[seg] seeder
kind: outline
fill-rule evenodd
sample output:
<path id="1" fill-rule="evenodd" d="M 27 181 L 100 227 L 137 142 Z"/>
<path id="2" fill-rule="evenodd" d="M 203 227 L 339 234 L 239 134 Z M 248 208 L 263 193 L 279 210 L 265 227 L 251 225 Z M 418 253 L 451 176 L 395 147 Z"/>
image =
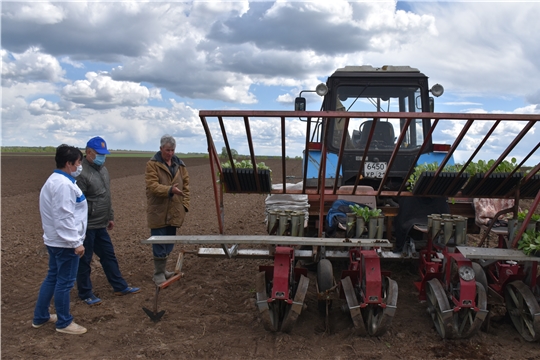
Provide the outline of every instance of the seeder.
<path id="1" fill-rule="evenodd" d="M 435 113 L 433 96 L 441 96 L 444 88 L 437 84 L 429 89 L 427 76 L 408 66 L 355 66 L 339 69 L 313 92 L 324 97 L 320 111 L 306 111 L 306 98 L 297 97 L 294 111 L 200 111 L 199 116 L 206 135 L 217 218 L 220 235 L 188 235 L 150 238 L 142 243 L 171 243 L 221 246 L 198 248 L 196 256 L 207 257 L 272 259 L 272 265 L 260 266 L 256 279 L 256 306 L 266 330 L 289 332 L 305 307 L 309 284 L 307 268 L 298 266 L 298 260 L 317 266 L 316 285 L 318 305 L 328 324 L 332 306 L 342 299 L 358 334 L 378 336 L 388 330 L 397 309 L 398 286 L 381 267 L 381 259 L 418 259 L 420 280 L 415 283 L 421 301 L 425 301 L 436 330 L 443 339 L 466 338 L 472 336 L 489 321 L 490 302 L 496 297 L 504 304 L 517 330 L 527 341 L 536 341 L 540 336 L 540 319 L 537 259 L 514 249 L 531 217 L 526 220 L 510 244 L 500 240 L 498 248 L 467 247 L 466 220 L 459 216 L 472 211 L 470 204 L 473 198 L 514 198 L 516 203 L 515 214 L 520 199 L 535 199 L 530 214 L 536 209 L 540 200 L 540 164 L 524 170 L 527 161 L 536 161 L 540 144 L 532 135 L 540 120 L 540 115 L 500 114 L 463 114 Z M 267 236 L 224 235 L 224 193 L 278 195 L 287 198 L 301 197 L 306 205 L 299 220 L 298 208 L 282 208 L 269 223 Z M 345 200 L 364 205 L 367 197 L 375 200 L 367 207 L 380 209 L 384 218 L 377 221 L 380 230 L 367 236 L 346 234 L 327 238 L 329 210 L 336 201 Z M 422 215 L 414 227 L 428 237 L 423 250 L 412 241 L 403 248 L 393 248 L 394 236 L 404 223 L 404 209 L 395 205 L 402 199 L 442 199 L 450 214 L 427 217 L 426 210 L 418 207 L 407 210 Z M 280 133 L 279 142 L 268 144 L 264 137 L 259 153 L 279 148 L 281 165 L 280 174 L 273 177 L 271 171 L 256 161 L 253 128 Z M 298 122 L 305 123 L 302 171 L 296 184 L 288 184 L 287 163 L 290 136 L 297 134 Z M 512 130 L 510 142 L 500 148 L 499 156 L 485 169 L 469 175 L 475 159 L 495 133 L 506 139 L 508 129 Z M 250 168 L 240 167 L 230 142 L 243 130 L 246 136 L 239 141 Z M 496 173 L 517 146 L 526 155 L 509 170 L 501 173 Z M 432 138 L 442 129 L 455 132 L 453 144 L 436 144 Z M 452 155 L 458 150 L 471 156 L 456 171 Z M 157 309 L 158 288 L 153 311 L 145 310 L 156 322 L 164 314 Z M 335 260 L 347 261 L 346 269 L 334 277 Z M 459 209 L 448 198 L 462 200 L 470 206 Z M 216 149 L 214 138 L 223 145 L 222 160 Z M 467 145 L 474 144 L 473 149 L 458 149 L 467 135 Z M 433 164 L 420 172 L 418 165 Z"/>

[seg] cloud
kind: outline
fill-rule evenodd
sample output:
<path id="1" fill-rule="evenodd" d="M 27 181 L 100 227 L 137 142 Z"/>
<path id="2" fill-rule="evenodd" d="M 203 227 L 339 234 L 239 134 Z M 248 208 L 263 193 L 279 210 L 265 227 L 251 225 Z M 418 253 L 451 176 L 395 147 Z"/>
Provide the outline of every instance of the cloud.
<path id="1" fill-rule="evenodd" d="M 64 86 L 61 93 L 64 99 L 83 106 L 94 109 L 104 109 L 113 108 L 119 106 L 136 106 L 146 104 L 149 98 L 160 98 L 159 91 L 154 89 L 152 92 L 146 87 L 136 83 L 123 81 L 115 81 L 106 73 L 87 72 L 86 76 L 86 80 L 78 80 L 71 84 Z"/>
<path id="2" fill-rule="evenodd" d="M 10 53 L 3 49 L 0 50 L 2 61 L 2 85 L 6 86 L 10 86 L 18 82 L 24 82 L 28 83 L 38 81 L 43 81 L 56 82 L 65 81 L 64 76 L 65 72 L 61 67 L 57 59 L 51 55 L 42 53 L 38 48 L 31 48 L 20 54 Z"/>
<path id="3" fill-rule="evenodd" d="M 84 64 L 81 62 L 74 61 L 68 57 L 62 57 L 60 60 L 61 63 L 64 63 L 70 65 L 75 68 L 81 69 L 84 68 Z"/>
<path id="4" fill-rule="evenodd" d="M 56 113 L 60 111 L 60 107 L 59 104 L 58 104 L 41 98 L 36 100 L 32 101 L 28 107 L 29 112 L 33 115 L 50 114 Z"/>
<path id="5" fill-rule="evenodd" d="M 28 2 L 18 6 L 10 6 L 9 3 L 4 3 L 2 7 L 2 15 L 6 20 L 10 20 L 14 22 L 29 23 L 41 25 L 49 25 L 58 23 L 65 19 L 66 14 L 61 6 L 57 6 L 51 3 L 43 2 Z"/>

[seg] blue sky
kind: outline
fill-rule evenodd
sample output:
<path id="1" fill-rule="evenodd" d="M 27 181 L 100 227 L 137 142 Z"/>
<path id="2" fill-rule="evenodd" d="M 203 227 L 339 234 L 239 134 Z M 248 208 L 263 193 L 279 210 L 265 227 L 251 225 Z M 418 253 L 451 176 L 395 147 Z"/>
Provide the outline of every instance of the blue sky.
<path id="1" fill-rule="evenodd" d="M 445 94 L 437 99 L 436 110 L 442 112 L 518 113 L 540 114 L 540 43 L 534 34 L 540 33 L 540 3 L 536 1 L 522 2 L 404 2 L 384 1 L 365 2 L 329 1 L 284 1 L 98 2 L 2 2 L 1 36 L 2 74 L 2 146 L 56 146 L 62 142 L 83 147 L 91 136 L 101 135 L 106 139 L 111 149 L 158 150 L 160 136 L 168 132 L 177 138 L 177 152 L 206 152 L 206 142 L 197 111 L 215 109 L 292 110 L 294 99 L 302 89 L 312 89 L 339 68 L 348 65 L 411 65 L 430 77 L 430 84 L 441 83 L 445 88 Z M 301 155 L 301 145 L 291 138 L 291 155 Z M 319 110 L 321 100 L 309 97 L 308 110 Z M 532 128 L 529 141 L 537 141 L 539 130 Z"/>

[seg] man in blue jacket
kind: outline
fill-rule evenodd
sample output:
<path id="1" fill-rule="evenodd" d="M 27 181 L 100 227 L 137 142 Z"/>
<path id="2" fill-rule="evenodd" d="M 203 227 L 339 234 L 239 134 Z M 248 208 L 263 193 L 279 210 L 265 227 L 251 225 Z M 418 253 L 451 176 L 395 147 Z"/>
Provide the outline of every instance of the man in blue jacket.
<path id="1" fill-rule="evenodd" d="M 126 295 L 140 292 L 139 288 L 129 286 L 122 276 L 108 230 L 112 230 L 114 226 L 114 215 L 111 198 L 110 187 L 110 179 L 108 171 L 104 164 L 106 155 L 110 154 L 104 139 L 100 137 L 94 137 L 88 141 L 86 148 L 86 155 L 82 162 L 83 169 L 77 180 L 77 184 L 85 195 L 88 203 L 88 226 L 84 242 L 85 254 L 80 260 L 77 278 L 78 295 L 87 305 L 97 305 L 101 303 L 101 299 L 95 296 L 92 290 L 91 273 L 91 260 L 94 253 L 98 256 L 108 281 L 114 289 L 115 295 Z"/>

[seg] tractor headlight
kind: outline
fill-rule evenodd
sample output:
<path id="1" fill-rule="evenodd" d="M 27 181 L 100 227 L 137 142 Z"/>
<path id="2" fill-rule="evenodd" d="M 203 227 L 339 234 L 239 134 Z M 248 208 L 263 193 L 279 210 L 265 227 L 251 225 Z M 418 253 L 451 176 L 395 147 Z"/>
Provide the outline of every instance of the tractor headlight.
<path id="1" fill-rule="evenodd" d="M 321 97 L 326 95 L 328 91 L 328 87 L 323 83 L 319 83 L 321 84 L 317 85 L 315 92 L 317 93 L 317 95 L 321 96 Z"/>
<path id="2" fill-rule="evenodd" d="M 444 89 L 442 85 L 438 84 L 435 84 L 430 90 L 430 91 L 435 97 L 439 97 L 440 96 L 444 93 Z"/>
<path id="3" fill-rule="evenodd" d="M 475 279 L 475 273 L 472 267 L 468 266 L 461 266 L 458 271 L 460 278 L 464 280 L 465 281 L 471 281 Z"/>

